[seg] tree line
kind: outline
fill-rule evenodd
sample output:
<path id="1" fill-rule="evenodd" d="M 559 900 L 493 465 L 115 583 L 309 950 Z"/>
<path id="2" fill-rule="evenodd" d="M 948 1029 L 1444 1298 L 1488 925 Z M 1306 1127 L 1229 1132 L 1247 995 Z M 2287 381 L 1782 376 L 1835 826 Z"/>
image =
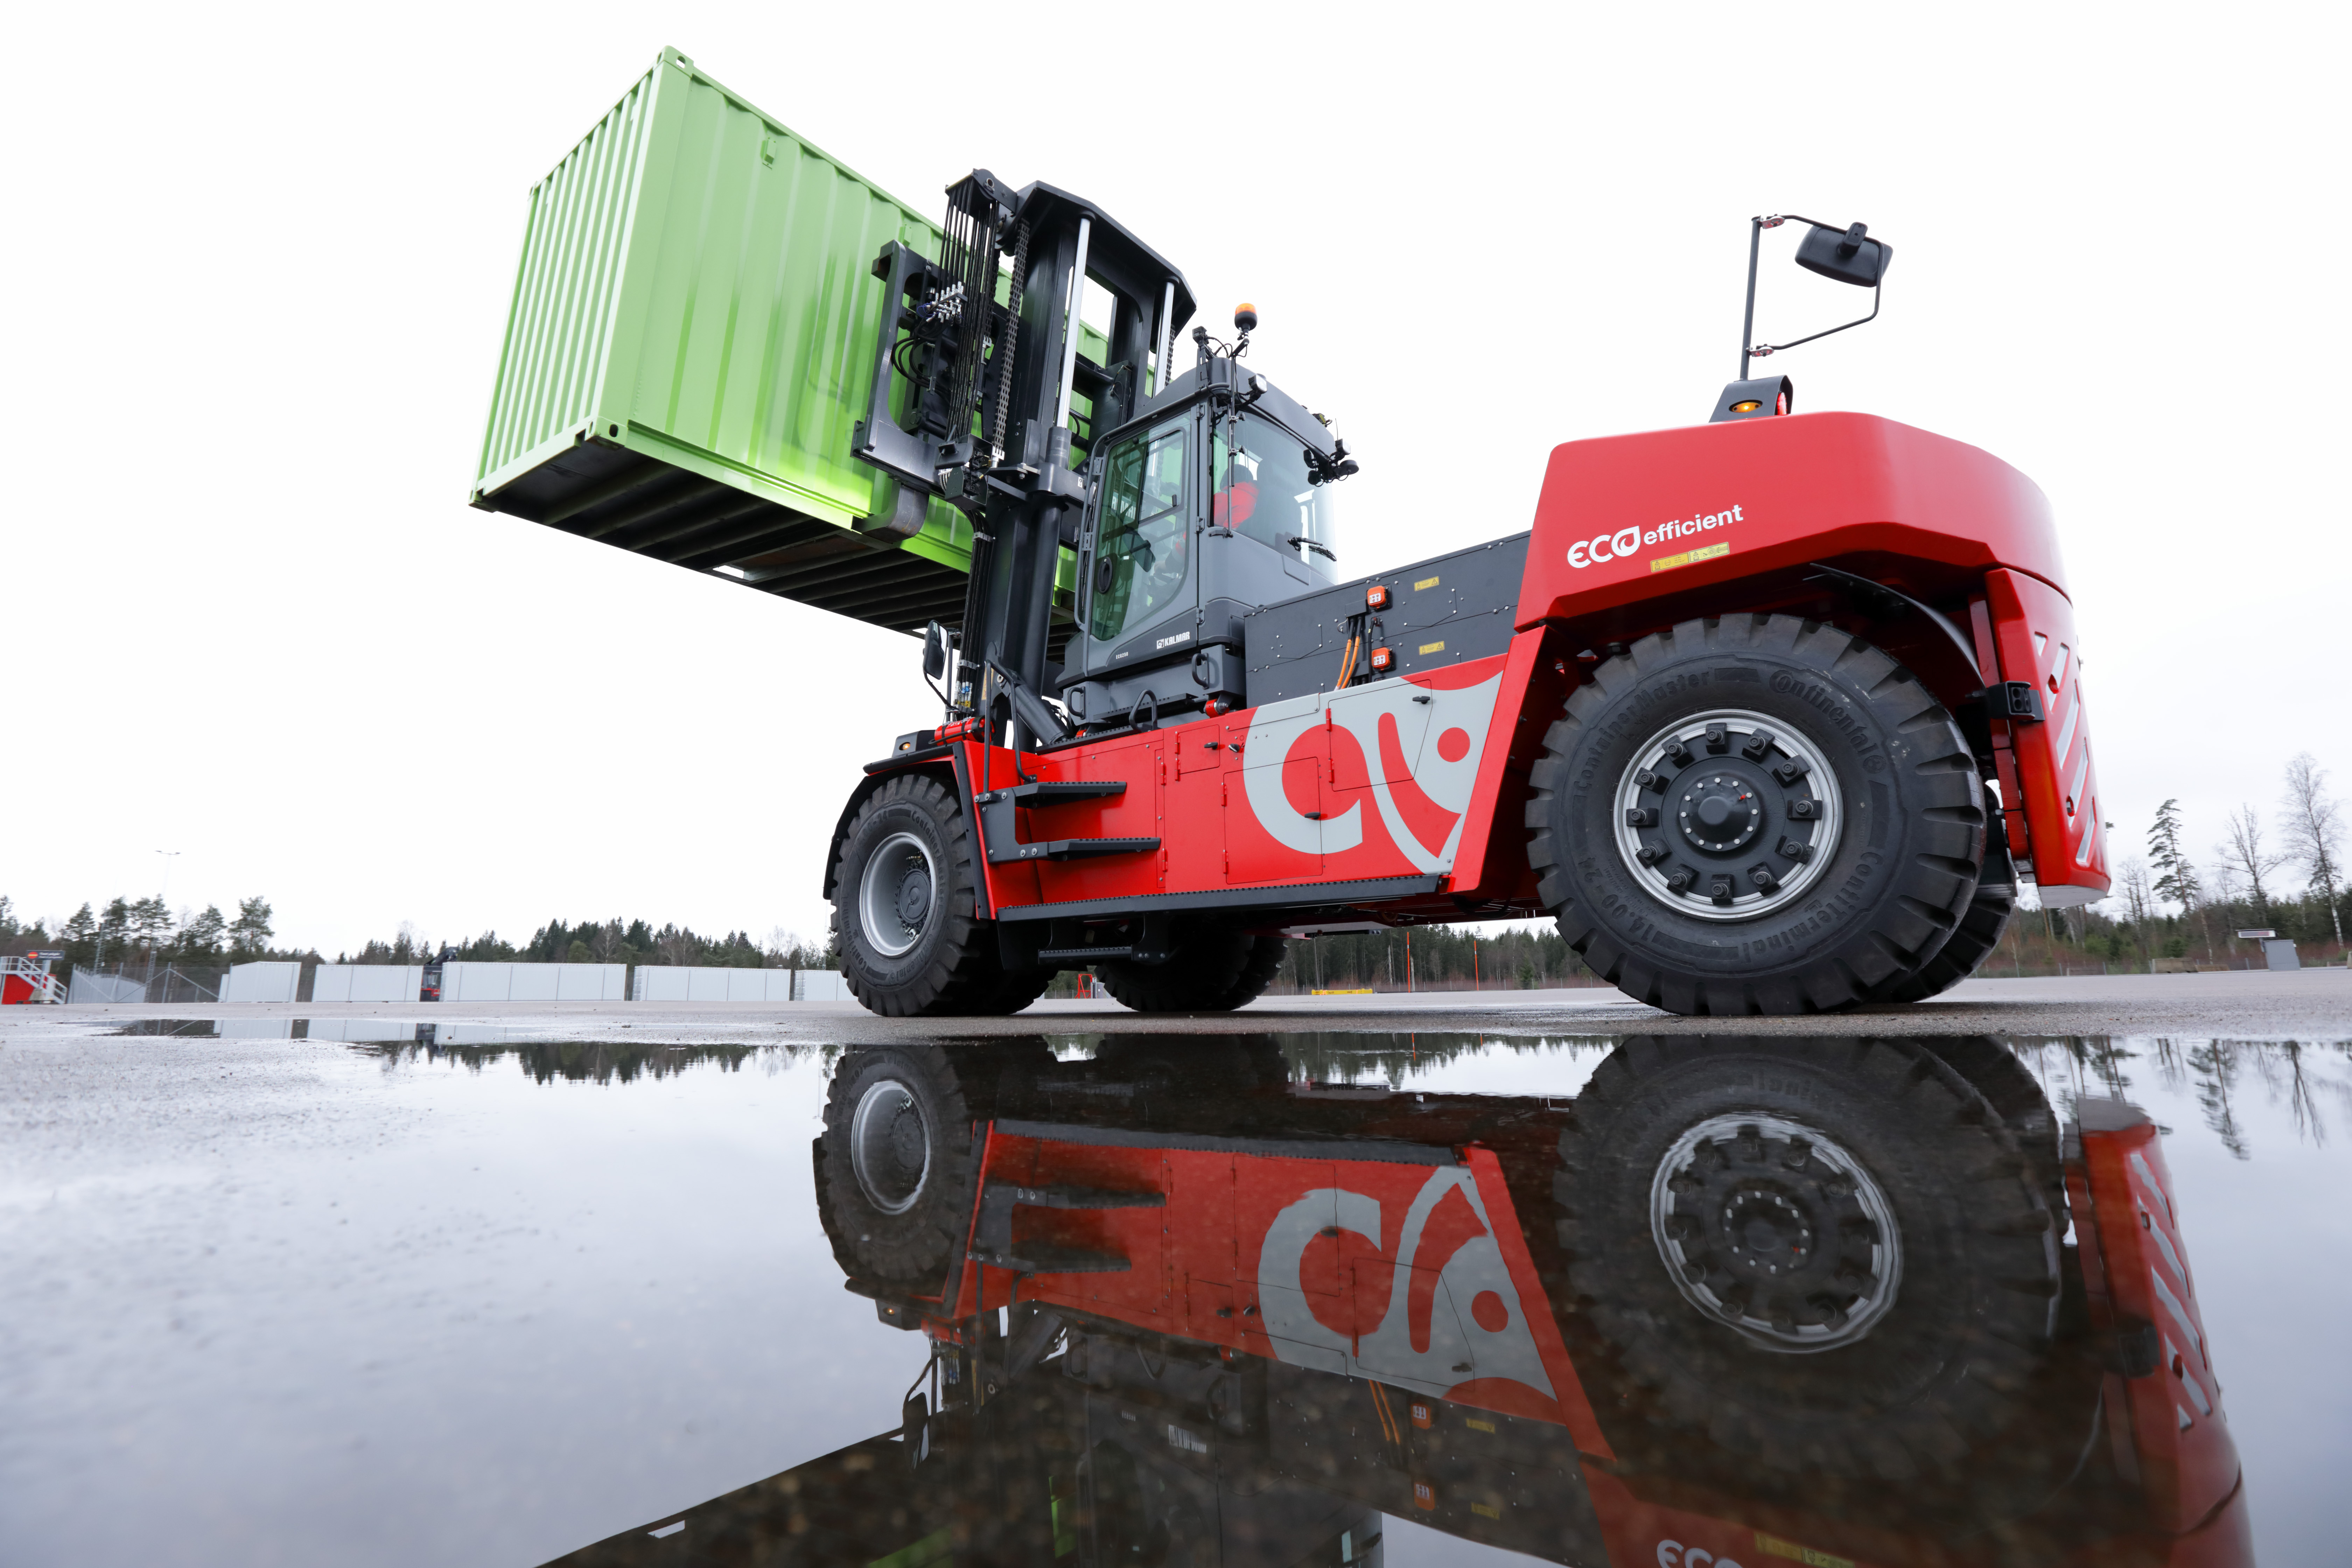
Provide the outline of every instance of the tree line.
<path id="1" fill-rule="evenodd" d="M 86 901 L 68 920 L 20 919 L 10 898 L 0 895 L 0 952 L 62 952 L 64 963 L 87 968 L 204 969 L 260 960 L 326 962 L 319 950 L 274 947 L 273 908 L 265 896 L 238 900 L 233 919 L 213 905 L 172 912 L 160 896 L 133 900 L 117 896 L 98 910 Z M 825 943 L 810 942 L 779 926 L 761 942 L 741 930 L 709 937 L 673 921 L 656 928 L 643 920 L 570 922 L 555 918 L 520 944 L 502 940 L 494 930 L 452 942 L 434 942 L 404 922 L 389 941 L 370 939 L 355 952 L 338 952 L 332 963 L 413 965 L 442 957 L 465 960 L 823 969 L 835 967 Z"/>
<path id="2" fill-rule="evenodd" d="M 823 969 L 837 967 L 826 943 L 808 941 L 782 927 L 772 928 L 764 942 L 740 930 L 709 936 L 674 922 L 656 928 L 643 920 L 568 922 L 559 918 L 548 921 L 520 944 L 501 939 L 494 930 L 441 943 L 427 940 L 404 922 L 390 941 L 370 940 L 355 953 L 339 954 L 335 962 L 365 964 L 411 964 L 444 958 L 455 961 L 620 963 L 646 966 L 708 966 L 760 968 Z"/>
<path id="3" fill-rule="evenodd" d="M 142 963 L 187 967 L 212 966 L 269 958 L 298 958 L 303 954 L 272 949 L 274 911 L 266 897 L 237 900 L 233 920 L 215 905 L 172 913 L 160 895 L 133 900 L 118 895 L 97 910 L 87 901 L 68 919 L 20 920 L 9 897 L 0 896 L 0 952 L 63 952 L 66 963 L 91 969 Z"/>
<path id="4" fill-rule="evenodd" d="M 2162 802 L 2147 831 L 2147 854 L 2115 866 L 2113 893 L 2102 905 L 2044 914 L 2042 944 L 2065 944 L 2103 962 L 2144 966 L 2159 957 L 2219 964 L 2254 959 L 2243 947 L 2232 952 L 2237 930 L 2269 929 L 2295 942 L 2307 957 L 2342 959 L 2346 920 L 2352 912 L 2352 886 L 2347 886 L 2343 805 L 2328 789 L 2329 773 L 2306 752 L 2284 764 L 2280 796 L 2268 818 L 2248 802 L 2228 815 L 2204 857 L 2193 847 L 2197 836 L 2176 797 Z M 2003 950 L 2035 946 L 2030 921 L 2021 917 Z"/>

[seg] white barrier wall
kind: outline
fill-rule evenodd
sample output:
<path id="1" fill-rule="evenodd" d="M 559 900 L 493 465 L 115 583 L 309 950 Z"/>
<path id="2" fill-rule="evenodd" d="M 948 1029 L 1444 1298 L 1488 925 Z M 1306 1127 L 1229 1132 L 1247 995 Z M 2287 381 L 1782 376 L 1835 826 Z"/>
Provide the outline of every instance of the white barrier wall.
<path id="1" fill-rule="evenodd" d="M 798 975 L 793 999 L 804 1001 L 854 1001 L 841 973 L 832 971 L 801 970 Z"/>
<path id="2" fill-rule="evenodd" d="M 635 972 L 632 1000 L 662 1002 L 743 1001 L 790 1001 L 793 971 L 787 969 L 704 966 L 640 966 Z"/>
<path id="3" fill-rule="evenodd" d="M 743 967 L 640 965 L 634 973 L 631 999 L 652 1002 L 782 1002 L 794 1000 L 850 1000 L 849 994 L 837 972 Z"/>
<path id="4" fill-rule="evenodd" d="M 416 1002 L 420 997 L 424 971 L 422 965 L 320 965 L 315 973 L 311 1001 L 324 1003 Z"/>
<path id="5" fill-rule="evenodd" d="M 265 961 L 236 964 L 228 971 L 222 983 L 218 999 L 224 1003 L 291 1003 L 297 1000 L 301 963 L 290 961 Z"/>
<path id="6" fill-rule="evenodd" d="M 468 962 L 452 962 L 444 966 L 441 999 L 445 1002 L 495 1002 L 624 1001 L 626 970 L 625 964 Z"/>

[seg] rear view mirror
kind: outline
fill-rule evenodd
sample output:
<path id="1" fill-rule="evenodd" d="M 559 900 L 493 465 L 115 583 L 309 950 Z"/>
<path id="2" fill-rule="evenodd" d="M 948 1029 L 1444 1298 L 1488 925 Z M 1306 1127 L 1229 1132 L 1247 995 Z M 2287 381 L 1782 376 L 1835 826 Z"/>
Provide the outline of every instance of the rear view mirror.
<path id="1" fill-rule="evenodd" d="M 940 622 L 933 620 L 927 624 L 923 636 L 922 668 L 926 679 L 938 680 L 945 675 L 948 659 L 948 634 Z"/>
<path id="2" fill-rule="evenodd" d="M 1867 225 L 1858 222 L 1843 231 L 1825 226 L 1812 225 L 1801 240 L 1795 259 L 1800 266 L 1827 279 L 1859 287 L 1878 287 L 1891 257 L 1891 247 L 1882 240 L 1867 237 Z"/>
<path id="3" fill-rule="evenodd" d="M 1878 313 L 1885 271 L 1891 261 L 1891 246 L 1868 235 L 1866 224 L 1857 222 L 1843 229 L 1796 214 L 1753 216 L 1738 375 L 1719 399 L 1714 421 L 1787 412 L 1787 401 L 1752 389 L 1760 384 L 1753 374 L 1755 360 L 1873 321 Z M 1809 226 L 1794 259 L 1806 269 L 1837 281 L 1874 289 L 1872 311 L 1864 317 L 1783 343 L 1758 343 L 1754 338 L 1755 302 L 1761 231 L 1780 226 L 1792 219 Z"/>

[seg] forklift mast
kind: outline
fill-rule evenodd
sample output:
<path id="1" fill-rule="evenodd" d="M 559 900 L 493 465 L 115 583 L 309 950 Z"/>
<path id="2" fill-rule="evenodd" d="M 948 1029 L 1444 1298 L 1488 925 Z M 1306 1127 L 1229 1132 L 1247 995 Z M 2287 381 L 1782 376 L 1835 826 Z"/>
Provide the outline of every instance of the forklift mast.
<path id="1" fill-rule="evenodd" d="M 1194 313 L 1193 297 L 1181 272 L 1129 231 L 1079 197 L 1041 183 L 1013 192 L 982 170 L 950 186 L 941 257 L 930 259 L 894 241 L 875 260 L 898 323 L 883 332 L 856 455 L 895 478 L 902 488 L 901 511 L 919 526 L 922 496 L 944 498 L 973 518 L 975 543 L 951 691 L 951 706 L 980 711 L 993 731 L 1032 741 L 1066 734 L 1062 718 L 1046 705 L 1055 583 L 1063 549 L 1075 547 L 1087 491 L 1085 468 L 1104 433 L 1128 423 L 1148 393 L 1154 367 L 1164 383 L 1174 334 Z M 1084 318 L 1090 289 L 1109 296 L 1111 324 L 1100 360 L 1083 353 Z"/>

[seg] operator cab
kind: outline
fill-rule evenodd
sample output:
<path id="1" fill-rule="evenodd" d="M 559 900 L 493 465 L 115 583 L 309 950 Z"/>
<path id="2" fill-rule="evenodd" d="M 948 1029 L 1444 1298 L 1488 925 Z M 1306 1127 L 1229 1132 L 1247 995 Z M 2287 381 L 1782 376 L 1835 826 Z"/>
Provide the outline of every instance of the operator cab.
<path id="1" fill-rule="evenodd" d="M 1337 581 L 1336 485 L 1354 466 L 1319 418 L 1234 358 L 1210 354 L 1204 345 L 1202 362 L 1143 404 L 1136 417 L 1102 438 L 1092 462 L 1091 497 L 1079 531 L 1077 624 L 1066 650 L 1061 698 L 1078 726 L 1092 729 L 1203 706 L 1216 699 L 1237 705 L 1244 689 L 1241 616 Z"/>

